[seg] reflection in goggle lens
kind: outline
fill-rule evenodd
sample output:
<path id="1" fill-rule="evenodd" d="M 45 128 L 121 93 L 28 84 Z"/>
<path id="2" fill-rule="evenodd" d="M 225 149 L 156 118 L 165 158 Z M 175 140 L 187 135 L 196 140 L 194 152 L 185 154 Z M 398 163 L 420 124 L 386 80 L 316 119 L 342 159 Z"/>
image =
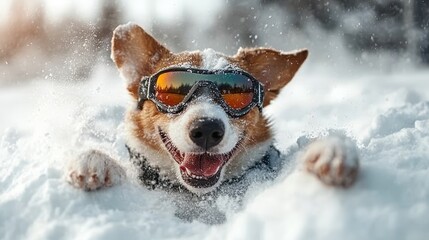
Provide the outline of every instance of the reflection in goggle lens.
<path id="1" fill-rule="evenodd" d="M 174 106 L 182 102 L 185 96 L 196 82 L 203 80 L 212 82 L 216 84 L 225 102 L 233 109 L 241 109 L 251 104 L 253 97 L 253 85 L 251 80 L 247 77 L 245 75 L 232 73 L 206 74 L 203 74 L 175 71 L 177 72 L 166 72 L 159 75 L 155 85 L 155 96 L 159 101 L 168 106 Z"/>

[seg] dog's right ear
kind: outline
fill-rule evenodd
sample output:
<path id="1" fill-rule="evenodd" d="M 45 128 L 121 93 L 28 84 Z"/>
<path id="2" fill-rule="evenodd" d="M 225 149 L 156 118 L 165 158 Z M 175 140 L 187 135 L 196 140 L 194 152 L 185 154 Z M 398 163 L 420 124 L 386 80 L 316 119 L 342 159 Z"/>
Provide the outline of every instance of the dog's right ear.
<path id="1" fill-rule="evenodd" d="M 163 58 L 171 56 L 171 52 L 159 43 L 156 40 L 137 25 L 132 23 L 118 26 L 113 33 L 112 42 L 111 57 L 122 75 L 127 80 L 127 88 L 131 95 L 136 99 L 138 98 L 138 89 L 140 81 L 143 76 L 148 76 L 154 73 L 156 64 Z"/>

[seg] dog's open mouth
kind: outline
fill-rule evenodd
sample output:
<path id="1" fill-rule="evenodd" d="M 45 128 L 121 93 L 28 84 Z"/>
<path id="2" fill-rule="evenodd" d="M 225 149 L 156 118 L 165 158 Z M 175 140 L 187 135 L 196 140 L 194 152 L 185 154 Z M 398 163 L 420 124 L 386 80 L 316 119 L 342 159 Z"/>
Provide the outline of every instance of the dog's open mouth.
<path id="1" fill-rule="evenodd" d="M 220 177 L 222 167 L 224 166 L 233 155 L 239 144 L 239 142 L 230 152 L 221 154 L 209 153 L 190 153 L 182 152 L 175 147 L 166 133 L 159 129 L 159 133 L 164 144 L 174 159 L 179 165 L 180 170 L 182 178 L 186 183 L 194 187 L 199 188 L 207 188 L 212 186 L 216 184 Z"/>

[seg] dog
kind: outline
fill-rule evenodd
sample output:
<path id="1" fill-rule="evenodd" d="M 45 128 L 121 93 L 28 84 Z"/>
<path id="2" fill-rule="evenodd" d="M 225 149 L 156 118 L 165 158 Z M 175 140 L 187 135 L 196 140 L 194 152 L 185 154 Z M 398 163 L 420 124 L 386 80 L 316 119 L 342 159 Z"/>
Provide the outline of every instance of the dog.
<path id="1" fill-rule="evenodd" d="M 197 197 L 220 192 L 235 185 L 231 193 L 244 192 L 250 183 L 243 183 L 250 174 L 261 176 L 259 180 L 274 179 L 283 167 L 281 155 L 273 144 L 273 132 L 269 119 L 262 114 L 262 109 L 267 106 L 291 80 L 308 56 L 308 51 L 304 49 L 291 52 L 282 52 L 269 48 L 240 48 L 234 56 L 227 56 L 210 49 L 201 51 L 174 53 L 162 45 L 136 24 L 130 23 L 117 27 L 113 32 L 111 57 L 123 78 L 134 105 L 126 114 L 125 120 L 127 146 L 132 161 L 140 172 L 139 177 L 142 183 L 150 189 L 162 189 Z M 357 177 L 359 162 L 355 147 L 352 142 L 340 137 L 332 137 L 317 140 L 309 144 L 301 158 L 304 169 L 328 185 L 347 187 L 351 185 Z M 127 175 L 123 166 L 108 155 L 96 150 L 90 150 L 82 154 L 71 162 L 66 174 L 69 182 L 75 187 L 90 191 L 117 184 Z"/>

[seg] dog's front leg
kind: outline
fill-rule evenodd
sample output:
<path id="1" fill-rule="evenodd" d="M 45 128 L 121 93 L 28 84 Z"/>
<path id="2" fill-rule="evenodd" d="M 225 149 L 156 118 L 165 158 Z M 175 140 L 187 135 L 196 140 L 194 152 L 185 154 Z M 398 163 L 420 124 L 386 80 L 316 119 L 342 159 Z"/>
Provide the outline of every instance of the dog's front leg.
<path id="1" fill-rule="evenodd" d="M 106 154 L 96 150 L 89 150 L 79 155 L 77 158 L 70 161 L 67 169 L 66 176 L 68 182 L 75 187 L 88 191 L 92 191 L 104 187 L 109 187 L 121 181 L 126 176 L 125 171 L 116 161 Z"/>
<path id="2" fill-rule="evenodd" d="M 356 180 L 359 167 L 359 159 L 355 143 L 344 137 L 328 137 L 328 138 L 317 140 L 309 145 L 304 153 L 302 161 L 306 170 L 315 175 L 323 182 L 329 185 L 348 187 Z"/>

